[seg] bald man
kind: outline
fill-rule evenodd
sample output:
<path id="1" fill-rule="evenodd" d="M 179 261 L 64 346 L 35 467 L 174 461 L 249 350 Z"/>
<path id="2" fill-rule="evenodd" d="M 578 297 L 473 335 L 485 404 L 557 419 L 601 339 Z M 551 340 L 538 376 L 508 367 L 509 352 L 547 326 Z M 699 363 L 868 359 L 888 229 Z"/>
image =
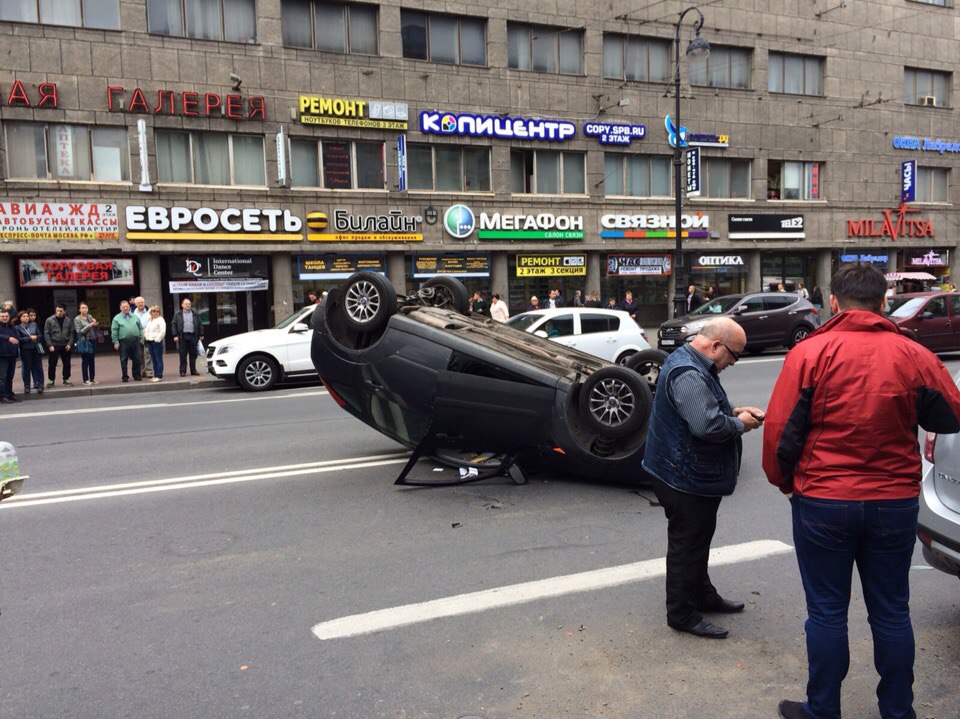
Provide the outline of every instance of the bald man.
<path id="1" fill-rule="evenodd" d="M 707 620 L 701 612 L 736 613 L 744 611 L 744 604 L 722 598 L 711 582 L 708 573 L 708 557 L 721 498 L 732 493 L 736 484 L 742 448 L 741 435 L 760 426 L 765 415 L 760 409 L 751 407 L 732 407 L 719 381 L 719 373 L 737 362 L 747 342 L 743 328 L 728 317 L 709 321 L 692 340 L 672 354 L 662 368 L 648 430 L 643 468 L 654 478 L 654 490 L 668 520 L 668 540 L 666 586 L 667 623 L 670 627 L 699 637 L 721 639 L 727 636 L 728 630 Z"/>

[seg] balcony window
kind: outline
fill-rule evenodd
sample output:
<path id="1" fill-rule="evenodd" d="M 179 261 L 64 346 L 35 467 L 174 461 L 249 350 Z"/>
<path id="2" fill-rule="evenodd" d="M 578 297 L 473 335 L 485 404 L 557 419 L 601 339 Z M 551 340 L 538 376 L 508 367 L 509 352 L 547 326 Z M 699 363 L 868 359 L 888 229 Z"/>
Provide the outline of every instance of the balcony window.
<path id="1" fill-rule="evenodd" d="M 671 176 L 671 159 L 665 156 L 604 153 L 604 193 L 608 196 L 653 197 L 667 197 L 672 195 L 670 184 Z"/>
<path id="2" fill-rule="evenodd" d="M 486 21 L 482 19 L 401 10 L 401 37 L 404 57 L 440 63 L 451 64 L 485 66 L 487 62 L 486 51 Z"/>
<path id="3" fill-rule="evenodd" d="M 669 79 L 671 68 L 669 53 L 671 45 L 669 41 L 650 38 L 632 37 L 615 34 L 604 34 L 603 39 L 603 77 L 612 79 L 636 81 L 665 82 Z"/>
<path id="4" fill-rule="evenodd" d="M 357 4 L 346 5 L 305 0 L 281 0 L 283 45 L 342 53 L 377 55 L 378 51 L 378 10 L 376 6 Z"/>
<path id="5" fill-rule="evenodd" d="M 490 148 L 474 147 L 462 147 L 451 145 L 434 145 L 412 144 L 408 146 L 408 187 L 413 190 L 430 190 L 456 192 L 487 192 L 491 189 L 490 168 Z"/>
<path id="6" fill-rule="evenodd" d="M 155 34 L 200 39 L 252 43 L 256 43 L 256 0 L 147 0 L 148 32 Z"/>
<path id="7" fill-rule="evenodd" d="M 519 194 L 586 194 L 585 185 L 585 153 L 539 150 L 511 150 L 511 192 Z"/>
<path id="8" fill-rule="evenodd" d="M 583 75 L 583 31 L 563 29 L 545 26 L 514 23 L 508 23 L 508 64 L 510 68 L 540 72 L 579 75 Z"/>
<path id="9" fill-rule="evenodd" d="M 189 132 L 156 130 L 158 178 L 159 183 L 175 183 L 228 186 L 266 186 L 263 140 L 262 136 L 248 135 L 239 135 L 211 132 Z"/>
<path id="10" fill-rule="evenodd" d="M 310 187 L 332 189 L 384 189 L 384 144 L 379 142 L 303 139 L 290 139 L 291 183 L 293 187 Z"/>
<path id="11" fill-rule="evenodd" d="M 82 125 L 27 123 L 6 123 L 6 141 L 8 164 L 8 177 L 12 179 L 48 179 L 68 181 L 124 182 L 130 179 L 130 161 L 127 128 L 97 127 L 93 128 Z"/>
<path id="12" fill-rule="evenodd" d="M 816 200 L 821 199 L 821 186 L 822 168 L 821 163 L 815 162 L 783 161 L 771 160 L 768 163 L 768 178 L 767 199 L 778 200 Z"/>
<path id="13" fill-rule="evenodd" d="M 903 100 L 904 104 L 937 107 L 949 107 L 951 77 L 951 73 L 910 68 L 904 68 L 904 89 Z"/>
<path id="14" fill-rule="evenodd" d="M 823 94 L 823 58 L 811 56 L 796 55 L 770 52 L 769 56 L 768 77 L 768 88 L 769 92 L 803 95 L 813 95 L 818 96 Z"/>
<path id="15" fill-rule="evenodd" d="M 705 57 L 690 58 L 690 84 L 722 88 L 748 89 L 750 87 L 751 57 L 750 50 L 741 48 L 716 45 L 711 44 L 709 56 Z"/>
<path id="16" fill-rule="evenodd" d="M 0 0 L 0 20 L 8 21 L 114 30 L 120 30 L 119 0 Z"/>

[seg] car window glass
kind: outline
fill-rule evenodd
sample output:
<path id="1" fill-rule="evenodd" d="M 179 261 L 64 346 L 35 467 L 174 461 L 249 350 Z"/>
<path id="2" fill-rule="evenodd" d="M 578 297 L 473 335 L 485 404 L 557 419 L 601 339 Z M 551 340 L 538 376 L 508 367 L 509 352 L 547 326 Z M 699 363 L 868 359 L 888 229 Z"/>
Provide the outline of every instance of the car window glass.
<path id="1" fill-rule="evenodd" d="M 764 310 L 778 310 L 783 309 L 793 304 L 797 301 L 797 297 L 787 295 L 785 296 L 765 296 L 763 299 Z"/>
<path id="2" fill-rule="evenodd" d="M 951 301 L 954 315 L 960 316 L 960 295 L 951 295 Z"/>
<path id="3" fill-rule="evenodd" d="M 537 328 L 541 330 L 547 333 L 548 338 L 567 336 L 574 334 L 574 319 L 572 315 L 563 315 L 549 319 Z"/>
<path id="4" fill-rule="evenodd" d="M 370 395 L 370 414 L 376 426 L 389 435 L 402 441 L 417 445 L 426 433 L 428 422 L 427 417 L 376 395 Z"/>
<path id="5" fill-rule="evenodd" d="M 581 314 L 580 318 L 581 322 L 581 333 L 585 334 L 602 332 L 615 331 L 619 329 L 619 318 L 615 316 L 591 314 Z"/>
<path id="6" fill-rule="evenodd" d="M 929 301 L 924 309 L 924 313 L 932 313 L 935 318 L 947 317 L 948 314 L 946 300 L 944 297 L 936 297 Z"/>
<path id="7" fill-rule="evenodd" d="M 745 299 L 739 306 L 743 308 L 742 313 L 760 312 L 764 309 L 763 304 L 763 298 L 759 296 L 756 296 Z"/>
<path id="8" fill-rule="evenodd" d="M 690 313 L 692 315 L 714 315 L 726 313 L 737 303 L 739 297 L 736 296 L 732 297 L 722 297 L 700 306 L 700 307 Z"/>
<path id="9" fill-rule="evenodd" d="M 543 316 L 542 314 L 528 313 L 517 315 L 508 319 L 507 324 L 519 330 L 525 331 L 533 325 L 541 320 Z"/>
<path id="10" fill-rule="evenodd" d="M 890 313 L 891 317 L 904 318 L 908 318 L 913 316 L 924 303 L 926 298 L 920 297 L 916 297 L 910 299 L 895 307 Z"/>

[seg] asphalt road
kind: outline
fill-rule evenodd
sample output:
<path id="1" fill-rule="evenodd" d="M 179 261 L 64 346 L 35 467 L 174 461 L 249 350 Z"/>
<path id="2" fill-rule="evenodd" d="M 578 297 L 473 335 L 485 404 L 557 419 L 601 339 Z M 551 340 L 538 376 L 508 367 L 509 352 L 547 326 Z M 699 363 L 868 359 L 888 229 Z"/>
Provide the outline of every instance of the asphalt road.
<path id="1" fill-rule="evenodd" d="M 743 544 L 761 539 L 792 544 L 787 501 L 761 477 L 758 432 L 745 436 L 745 463 L 737 493 L 723 501 L 714 547 L 731 547 L 732 562 L 713 569 L 713 580 L 725 595 L 747 601 L 747 612 L 721 621 L 732 630 L 729 640 L 712 642 L 674 633 L 665 626 L 662 576 L 593 583 L 597 575 L 569 576 L 663 557 L 666 523 L 649 490 L 543 477 L 519 487 L 505 479 L 445 489 L 395 488 L 392 482 L 404 462 L 399 446 L 346 415 L 317 387 L 293 387 L 263 396 L 222 388 L 150 395 L 44 400 L 0 413 L 0 437 L 17 444 L 32 500 L 0 505 L 0 718 L 320 717 L 677 717 L 774 717 L 779 698 L 802 698 L 805 676 L 802 591 L 793 553 L 761 552 L 759 558 L 743 558 Z M 919 718 L 956 719 L 960 702 L 960 582 L 924 566 L 918 550 L 912 577 L 912 608 L 918 646 L 915 683 Z M 545 597 L 543 584 L 523 601 L 354 636 L 321 639 L 311 630 L 318 624 L 337 635 L 333 619 L 562 576 L 567 589 Z M 844 716 L 877 717 L 869 633 L 858 585 L 851 601 L 851 668 L 844 692 Z M 783 356 L 744 360 L 721 376 L 734 403 L 765 406 Z M 490 594 L 458 600 L 474 608 Z"/>

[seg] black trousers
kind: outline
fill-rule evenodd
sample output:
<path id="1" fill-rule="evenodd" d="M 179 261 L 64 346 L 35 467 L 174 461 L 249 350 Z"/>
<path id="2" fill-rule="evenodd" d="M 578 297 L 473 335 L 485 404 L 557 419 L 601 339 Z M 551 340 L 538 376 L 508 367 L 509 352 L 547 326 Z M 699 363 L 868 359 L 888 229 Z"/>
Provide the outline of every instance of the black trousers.
<path id="1" fill-rule="evenodd" d="M 71 375 L 71 362 L 72 350 L 66 350 L 65 346 L 54 346 L 54 350 L 48 354 L 48 378 L 50 382 L 55 381 L 58 358 L 62 363 L 63 367 L 62 374 L 63 381 L 69 380 Z"/>
<path id="2" fill-rule="evenodd" d="M 719 596 L 708 575 L 708 565 L 710 545 L 715 531 L 717 514 L 721 498 L 688 494 L 675 489 L 659 479 L 654 478 L 653 487 L 658 500 L 663 507 L 668 521 L 668 547 L 666 561 L 666 602 L 668 625 L 685 625 L 700 621 L 703 617 L 699 609 L 716 600 Z"/>
<path id="3" fill-rule="evenodd" d="M 119 354 L 122 379 L 127 381 L 128 377 L 127 364 L 129 359 L 132 363 L 132 371 L 134 380 L 141 380 L 141 372 L 140 349 L 139 340 L 135 338 L 123 339 L 119 341 Z"/>
<path id="4" fill-rule="evenodd" d="M 178 338 L 179 370 L 181 375 L 186 374 L 187 362 L 189 356 L 190 373 L 196 373 L 196 360 L 198 353 L 198 336 L 191 334 L 183 334 Z"/>
<path id="5" fill-rule="evenodd" d="M 9 399 L 14 397 L 13 388 L 13 381 L 17 364 L 17 355 L 5 356 L 0 357 L 0 397 Z"/>

